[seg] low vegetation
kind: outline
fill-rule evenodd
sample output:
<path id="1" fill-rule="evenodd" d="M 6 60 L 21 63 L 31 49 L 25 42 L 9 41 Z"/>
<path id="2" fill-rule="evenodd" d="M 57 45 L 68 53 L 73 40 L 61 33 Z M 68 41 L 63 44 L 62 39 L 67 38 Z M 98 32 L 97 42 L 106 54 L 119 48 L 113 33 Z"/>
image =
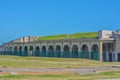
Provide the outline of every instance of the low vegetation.
<path id="1" fill-rule="evenodd" d="M 89 74 L 83 75 L 71 73 L 65 74 L 36 74 L 38 75 L 34 74 L 20 75 L 10 75 L 0 76 L 0 80 L 96 80 L 107 79 L 112 78 L 110 79 L 115 78 L 113 79 L 118 78 L 119 78 L 118 80 L 120 79 L 120 78 L 119 74 L 120 76 L 120 71 L 113 71 L 109 72 L 102 72 L 98 74 Z"/>
<path id="2" fill-rule="evenodd" d="M 37 41 L 42 40 L 53 40 L 66 39 L 79 38 L 95 38 L 99 35 L 98 34 L 97 32 L 90 32 L 86 33 L 81 33 L 67 34 L 56 35 L 46 36 L 39 37 L 38 36 Z"/>
<path id="3" fill-rule="evenodd" d="M 39 57 L 28 57 L 12 56 L 0 56 L 0 68 L 4 67 L 4 68 L 8 67 L 21 68 L 73 68 L 90 67 L 94 67 L 105 66 L 120 65 L 120 63 L 118 62 L 101 62 L 92 60 L 82 59 L 65 58 L 55 58 Z M 103 72 L 96 74 L 86 74 L 82 75 L 77 73 L 69 72 L 70 73 L 54 74 L 56 73 L 52 74 L 26 74 L 10 75 L 1 75 L 0 73 L 0 80 L 62 80 L 60 79 L 65 80 L 96 80 L 106 78 L 120 78 L 120 71 L 111 71 L 109 72 Z"/>
<path id="4" fill-rule="evenodd" d="M 12 56 L 0 56 L 0 67 L 18 67 L 23 68 L 21 67 L 28 68 L 74 68 L 89 67 L 93 67 L 104 66 L 119 65 L 120 65 L 120 63 L 118 62 L 102 62 L 91 60 L 84 59 L 74 58 L 55 58 L 39 57 L 28 57 Z"/>

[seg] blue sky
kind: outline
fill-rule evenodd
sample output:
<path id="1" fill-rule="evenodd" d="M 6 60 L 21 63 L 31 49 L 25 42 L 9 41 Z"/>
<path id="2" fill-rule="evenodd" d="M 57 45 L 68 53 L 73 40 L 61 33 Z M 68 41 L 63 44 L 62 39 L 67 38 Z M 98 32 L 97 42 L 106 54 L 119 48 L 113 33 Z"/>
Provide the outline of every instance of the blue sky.
<path id="1" fill-rule="evenodd" d="M 120 29 L 120 0 L 0 0 L 0 35 L 1 39 L 0 40 L 0 44 L 20 37 L 27 36 L 31 36 L 29 35 L 36 36 L 53 35 L 60 34 L 69 34 L 79 32 L 90 32 L 97 31 L 103 29 L 113 30 Z"/>

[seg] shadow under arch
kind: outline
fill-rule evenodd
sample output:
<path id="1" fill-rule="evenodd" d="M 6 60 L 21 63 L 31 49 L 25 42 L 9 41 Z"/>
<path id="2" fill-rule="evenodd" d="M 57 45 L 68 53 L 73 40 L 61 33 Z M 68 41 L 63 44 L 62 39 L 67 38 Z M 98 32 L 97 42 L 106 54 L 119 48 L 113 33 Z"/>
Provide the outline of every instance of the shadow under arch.
<path id="1" fill-rule="evenodd" d="M 17 46 L 14 47 L 14 51 L 13 55 L 18 55 L 18 50 Z"/>
<path id="2" fill-rule="evenodd" d="M 40 50 L 39 46 L 36 46 L 35 49 L 34 56 L 40 56 Z"/>
<path id="3" fill-rule="evenodd" d="M 33 47 L 34 46 L 30 46 L 29 49 L 29 56 L 34 56 Z"/>
<path id="4" fill-rule="evenodd" d="M 24 48 L 24 52 L 22 56 L 28 56 L 28 47 L 26 45 Z"/>
<path id="5" fill-rule="evenodd" d="M 81 58 L 89 59 L 89 52 L 88 47 L 85 43 L 81 48 Z"/>
<path id="6" fill-rule="evenodd" d="M 46 46 L 42 46 L 42 52 L 41 50 L 40 56 L 47 57 L 47 55 Z"/>
<path id="7" fill-rule="evenodd" d="M 70 58 L 71 57 L 70 54 L 70 50 L 68 45 L 65 45 L 63 49 L 64 50 L 63 55 L 64 58 Z"/>
<path id="8" fill-rule="evenodd" d="M 73 45 L 72 48 L 72 57 L 74 58 L 78 58 L 78 46 L 77 45 Z"/>
<path id="9" fill-rule="evenodd" d="M 91 51 L 92 49 L 91 54 L 91 59 L 95 60 L 99 60 L 99 49 L 97 44 L 93 44 L 95 45 L 92 45 Z"/>
<path id="10" fill-rule="evenodd" d="M 19 54 L 17 55 L 22 56 L 23 52 L 22 51 L 22 46 L 19 46 Z"/>
<path id="11" fill-rule="evenodd" d="M 50 45 L 48 49 L 48 56 L 50 57 L 54 57 L 54 49 L 52 45 Z"/>
<path id="12" fill-rule="evenodd" d="M 56 54 L 55 52 L 56 57 L 59 57 L 60 59 L 61 55 L 61 49 L 60 45 L 57 45 L 56 48 Z"/>

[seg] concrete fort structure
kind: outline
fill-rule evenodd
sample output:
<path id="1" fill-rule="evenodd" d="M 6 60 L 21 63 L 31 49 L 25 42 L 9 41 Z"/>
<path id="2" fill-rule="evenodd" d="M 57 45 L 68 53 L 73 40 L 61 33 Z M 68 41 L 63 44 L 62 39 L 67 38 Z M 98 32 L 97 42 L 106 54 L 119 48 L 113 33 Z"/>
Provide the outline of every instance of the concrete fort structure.
<path id="1" fill-rule="evenodd" d="M 0 55 L 9 55 L 26 56 L 32 56 L 47 57 L 51 57 L 68 58 L 80 58 L 96 60 L 108 62 L 115 62 L 120 61 L 120 30 L 114 31 L 104 30 L 102 30 L 98 32 L 98 37 L 94 38 L 83 38 L 69 39 L 51 40 L 42 40 L 38 41 L 34 40 L 38 37 L 25 37 L 14 40 L 7 43 L 5 43 L 1 46 L 0 47 Z"/>

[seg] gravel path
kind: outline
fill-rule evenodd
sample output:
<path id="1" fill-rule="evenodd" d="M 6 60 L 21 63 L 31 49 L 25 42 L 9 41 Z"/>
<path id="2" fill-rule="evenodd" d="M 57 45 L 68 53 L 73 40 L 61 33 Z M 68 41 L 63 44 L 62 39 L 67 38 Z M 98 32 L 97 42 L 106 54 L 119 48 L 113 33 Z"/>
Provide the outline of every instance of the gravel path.
<path id="1" fill-rule="evenodd" d="M 71 68 L 73 69 L 69 68 L 6 68 L 8 67 L 4 68 L 0 68 L 0 71 L 3 72 L 17 73 L 22 72 L 69 72 L 69 71 L 80 74 L 94 74 L 99 72 L 100 71 L 105 71 L 109 70 L 112 71 L 116 70 L 120 70 L 120 66 L 107 66 L 105 67 L 91 68 L 79 68 L 75 69 Z"/>

